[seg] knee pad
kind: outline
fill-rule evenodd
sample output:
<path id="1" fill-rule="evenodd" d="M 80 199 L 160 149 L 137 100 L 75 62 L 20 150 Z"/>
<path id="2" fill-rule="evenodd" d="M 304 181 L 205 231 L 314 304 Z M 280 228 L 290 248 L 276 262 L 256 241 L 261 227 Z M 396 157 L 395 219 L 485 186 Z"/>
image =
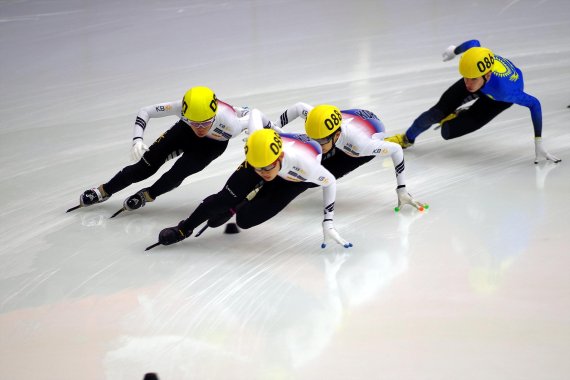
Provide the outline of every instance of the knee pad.
<path id="1" fill-rule="evenodd" d="M 441 124 L 441 128 L 440 131 L 441 135 L 444 140 L 449 140 L 454 138 L 457 137 L 458 127 L 460 127 L 460 125 L 456 125 L 458 120 L 457 118 L 452 118 L 452 119 L 445 122 Z M 455 135 L 451 132 L 455 129 Z"/>
<path id="2" fill-rule="evenodd" d="M 250 220 L 246 217 L 247 218 L 240 217 L 239 211 L 237 215 L 236 213 L 236 222 L 237 226 L 244 230 L 256 226 L 257 224 L 252 223 L 252 220 Z"/>
<path id="3" fill-rule="evenodd" d="M 264 221 L 252 216 L 253 213 L 249 212 L 250 208 L 250 201 L 240 204 L 236 214 L 236 223 L 240 228 L 244 229 L 248 229 L 260 224 Z"/>

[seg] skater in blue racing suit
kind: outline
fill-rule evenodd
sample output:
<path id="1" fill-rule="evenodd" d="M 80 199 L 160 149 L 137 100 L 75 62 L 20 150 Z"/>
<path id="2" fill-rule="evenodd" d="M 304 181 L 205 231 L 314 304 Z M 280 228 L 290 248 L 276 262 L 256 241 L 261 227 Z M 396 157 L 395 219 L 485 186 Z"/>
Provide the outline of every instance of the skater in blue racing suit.
<path id="1" fill-rule="evenodd" d="M 428 129 L 434 124 L 440 124 L 442 137 L 446 140 L 453 139 L 473 132 L 481 128 L 514 103 L 529 108 L 534 129 L 535 145 L 535 164 L 541 157 L 556 163 L 562 161 L 548 153 L 542 145 L 542 116 L 541 105 L 538 99 L 524 92 L 524 83 L 522 71 L 509 60 L 495 54 L 490 50 L 480 46 L 479 40 L 469 40 L 457 46 L 450 46 L 443 52 L 443 61 L 449 61 L 457 55 L 462 54 L 459 64 L 459 71 L 462 77 L 445 91 L 437 103 L 417 118 L 405 133 L 388 137 L 387 141 L 398 143 L 404 148 L 412 146 L 419 135 Z M 459 108 L 463 105 L 475 100 L 469 108 Z"/>

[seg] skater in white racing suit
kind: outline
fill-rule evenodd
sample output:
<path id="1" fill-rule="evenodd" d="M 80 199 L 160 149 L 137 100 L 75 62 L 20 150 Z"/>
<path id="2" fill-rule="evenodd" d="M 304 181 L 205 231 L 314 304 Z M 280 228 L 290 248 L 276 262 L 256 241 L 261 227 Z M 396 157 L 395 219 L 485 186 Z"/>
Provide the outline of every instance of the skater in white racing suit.
<path id="1" fill-rule="evenodd" d="M 129 211 L 142 207 L 148 202 L 152 202 L 159 196 L 179 186 L 185 178 L 202 170 L 225 151 L 229 140 L 239 135 L 248 127 L 249 109 L 234 107 L 218 99 L 212 90 L 206 87 L 193 87 L 178 101 L 163 103 L 142 108 L 137 115 L 133 132 L 132 158 L 138 162 L 124 168 L 107 182 L 97 187 L 85 191 L 80 197 L 80 205 L 84 207 L 105 201 L 114 194 L 132 184 L 150 177 L 167 161 L 180 156 L 171 168 L 158 179 L 152 186 L 142 189 L 123 201 L 123 209 Z M 144 144 L 143 137 L 145 129 L 150 118 L 158 118 L 167 116 L 177 116 L 181 119 L 158 138 L 149 148 Z M 265 115 L 261 114 L 264 127 L 271 127 L 271 122 Z"/>
<path id="2" fill-rule="evenodd" d="M 395 143 L 384 141 L 385 133 L 385 127 L 381 120 L 371 111 L 360 109 L 339 110 L 335 105 L 320 105 L 313 107 L 305 103 L 299 102 L 282 113 L 276 124 L 280 129 L 298 117 L 305 119 L 305 130 L 308 136 L 320 144 L 323 152 L 322 165 L 326 168 L 338 179 L 367 163 L 377 156 L 382 157 L 390 156 L 394 165 L 397 185 L 396 190 L 398 201 L 397 210 L 407 204 L 421 211 L 428 206 L 415 200 L 406 190 L 404 155 L 401 146 Z"/>
<path id="3" fill-rule="evenodd" d="M 218 227 L 235 215 L 237 226 L 246 229 L 256 226 L 275 216 L 308 187 L 322 187 L 323 191 L 323 249 L 330 240 L 347 248 L 353 245 L 341 237 L 333 225 L 334 208 L 336 197 L 336 179 L 328 170 L 321 165 L 321 150 L 319 145 L 303 134 L 279 134 L 275 131 L 261 128 L 261 120 L 257 110 L 252 110 L 250 122 L 250 135 L 245 146 L 246 159 L 228 179 L 222 190 L 205 198 L 190 216 L 176 226 L 163 229 L 159 235 L 159 243 L 165 245 L 173 244 L 188 238 L 199 225 L 207 221 L 207 226 Z"/>

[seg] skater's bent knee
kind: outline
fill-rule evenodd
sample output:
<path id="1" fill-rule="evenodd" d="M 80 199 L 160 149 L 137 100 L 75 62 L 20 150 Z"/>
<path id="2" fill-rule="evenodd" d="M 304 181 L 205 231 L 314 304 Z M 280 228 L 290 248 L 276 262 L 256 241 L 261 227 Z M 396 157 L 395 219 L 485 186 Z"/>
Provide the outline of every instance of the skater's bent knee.
<path id="1" fill-rule="evenodd" d="M 244 217 L 240 217 L 239 211 L 236 215 L 236 224 L 242 229 L 249 229 L 261 223 L 257 221 L 250 218 Z"/>
<path id="2" fill-rule="evenodd" d="M 453 138 L 453 137 L 450 132 L 448 127 L 447 129 L 445 126 L 441 128 L 441 135 L 444 140 L 449 140 Z"/>

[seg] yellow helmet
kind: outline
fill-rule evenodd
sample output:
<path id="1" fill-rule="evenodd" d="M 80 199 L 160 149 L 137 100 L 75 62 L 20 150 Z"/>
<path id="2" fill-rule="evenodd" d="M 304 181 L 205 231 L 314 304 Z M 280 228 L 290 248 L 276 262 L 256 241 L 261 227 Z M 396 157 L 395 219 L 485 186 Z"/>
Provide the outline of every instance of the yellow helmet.
<path id="1" fill-rule="evenodd" d="M 465 78 L 477 78 L 483 76 L 493 70 L 494 62 L 495 62 L 494 55 L 490 49 L 481 47 L 474 47 L 467 50 L 461 57 L 459 63 L 459 73 Z"/>
<path id="2" fill-rule="evenodd" d="M 211 119 L 216 115 L 217 107 L 217 100 L 216 96 L 212 90 L 206 87 L 198 86 L 200 87 L 193 87 L 185 93 L 182 103 L 182 117 L 195 122 L 202 122 Z"/>
<path id="3" fill-rule="evenodd" d="M 277 132 L 272 129 L 260 129 L 251 134 L 247 140 L 245 147 L 246 159 L 248 163 L 254 167 L 259 168 L 267 166 L 275 162 L 279 157 L 282 151 L 283 142 L 281 137 Z"/>
<path id="4" fill-rule="evenodd" d="M 342 121 L 342 115 L 340 111 L 337 107 L 330 105 L 318 105 L 308 113 L 305 124 L 305 131 L 308 136 L 313 139 L 321 139 L 329 136 L 340 128 Z"/>

